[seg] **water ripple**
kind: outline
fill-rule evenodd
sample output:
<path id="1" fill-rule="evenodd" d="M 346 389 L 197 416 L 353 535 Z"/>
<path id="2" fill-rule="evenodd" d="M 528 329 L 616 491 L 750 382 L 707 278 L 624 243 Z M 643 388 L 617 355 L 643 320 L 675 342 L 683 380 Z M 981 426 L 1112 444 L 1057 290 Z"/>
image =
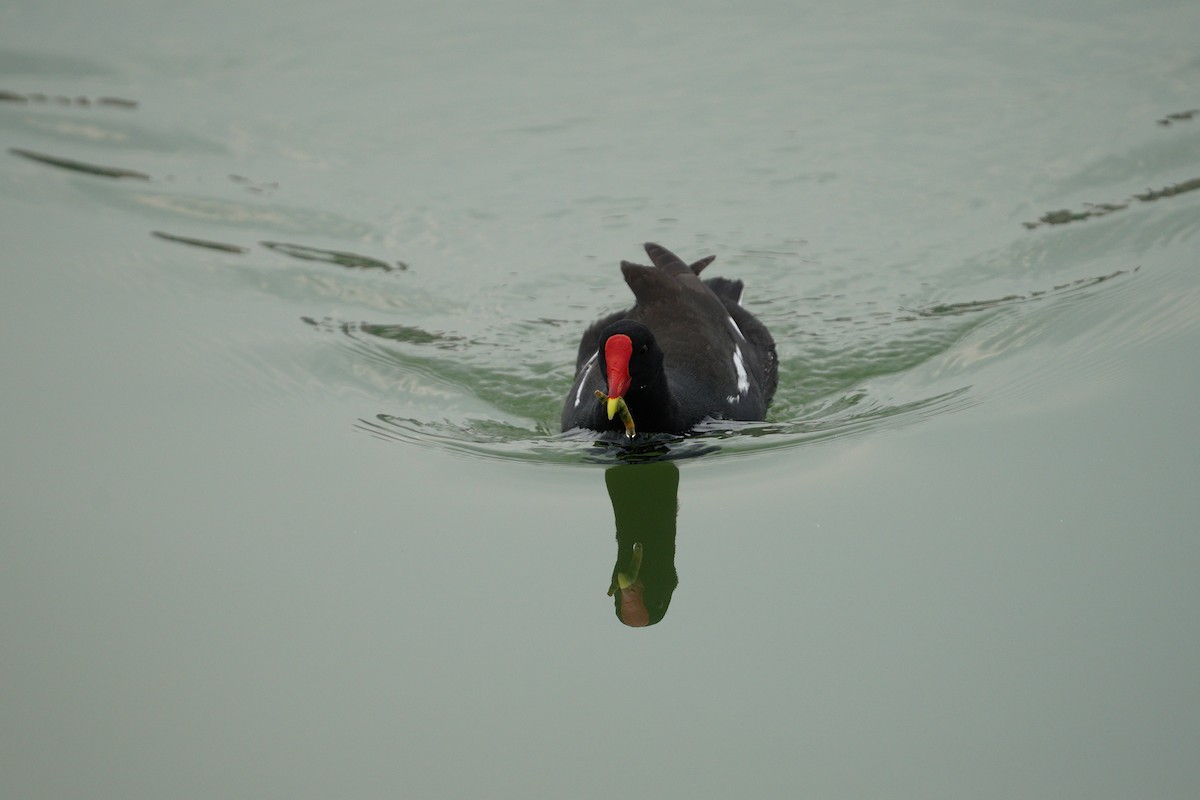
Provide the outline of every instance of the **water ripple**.
<path id="1" fill-rule="evenodd" d="M 8 149 L 11 154 L 42 164 L 73 172 L 99 177 L 118 179 L 134 179 L 148 181 L 151 176 L 142 172 L 124 168 L 102 165 L 79 160 L 55 156 L 14 147 Z"/>
<path id="2" fill-rule="evenodd" d="M 713 420 L 684 436 L 639 435 L 632 443 L 617 435 L 597 435 L 586 431 L 556 432 L 562 393 L 571 380 L 567 352 L 560 363 L 529 348 L 538 336 L 512 336 L 510 345 L 526 348 L 499 365 L 484 341 L 414 326 L 305 320 L 312 326 L 342 335 L 350 358 L 394 371 L 396 379 L 389 390 L 395 409 L 357 420 L 354 428 L 377 438 L 484 459 L 566 465 L 696 457 L 735 458 L 891 430 L 954 412 L 985 401 L 976 385 L 995 357 L 1035 346 L 1062 311 L 1100 296 L 1138 270 L 1122 271 L 1064 282 L 1042 289 L 978 300 L 949 301 L 885 311 L 865 302 L 856 313 L 837 312 L 841 325 L 822 325 L 821 334 L 798 335 L 831 304 L 811 297 L 803 314 L 778 313 L 770 324 L 791 353 L 781 359 L 781 382 L 767 421 L 750 423 Z M 524 331 L 550 330 L 567 343 L 575 334 L 558 319 L 524 322 Z M 1036 392 L 1039 379 L 1032 377 L 1020 391 Z M 420 393 L 435 387 L 441 391 L 434 402 Z"/>

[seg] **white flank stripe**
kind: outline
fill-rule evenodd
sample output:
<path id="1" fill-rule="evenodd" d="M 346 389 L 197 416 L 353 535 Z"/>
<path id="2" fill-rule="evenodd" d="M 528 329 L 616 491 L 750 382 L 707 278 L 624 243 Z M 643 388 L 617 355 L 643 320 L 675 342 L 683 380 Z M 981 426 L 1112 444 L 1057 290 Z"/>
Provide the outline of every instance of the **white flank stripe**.
<path id="1" fill-rule="evenodd" d="M 595 362 L 599 353 L 595 353 L 585 364 L 584 370 L 582 371 L 578 380 L 578 387 L 574 403 L 574 407 L 578 407 L 581 402 L 581 398 L 586 378 Z"/>
<path id="2" fill-rule="evenodd" d="M 726 318 L 736 335 L 740 340 L 745 341 L 744 335 L 737 324 L 735 320 L 730 316 Z"/>

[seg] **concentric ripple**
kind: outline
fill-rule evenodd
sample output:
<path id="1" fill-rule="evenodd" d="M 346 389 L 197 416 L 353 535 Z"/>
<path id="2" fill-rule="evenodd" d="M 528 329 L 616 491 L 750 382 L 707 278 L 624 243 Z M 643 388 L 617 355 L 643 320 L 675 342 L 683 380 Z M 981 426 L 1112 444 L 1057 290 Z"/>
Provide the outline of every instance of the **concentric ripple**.
<path id="1" fill-rule="evenodd" d="M 753 423 L 712 420 L 686 436 L 640 435 L 631 441 L 620 435 L 557 431 L 563 393 L 569 385 L 573 332 L 554 324 L 553 361 L 543 352 L 521 352 L 498 368 L 495 341 L 409 326 L 305 320 L 320 331 L 337 336 L 351 359 L 388 371 L 396 408 L 357 420 L 355 429 L 377 438 L 479 458 L 553 464 L 582 464 L 665 459 L 738 457 L 896 429 L 987 400 L 974 386 L 983 360 L 977 356 L 981 348 L 1019 349 L 1029 343 L 1029 333 L 1062 309 L 1134 273 L 1120 271 L 999 297 L 936 303 L 882 313 L 870 302 L 859 317 L 840 310 L 821 333 L 811 332 L 812 317 L 829 298 L 808 298 L 808 314 L 788 314 L 776 302 L 762 315 L 781 343 L 781 382 L 767 421 Z"/>

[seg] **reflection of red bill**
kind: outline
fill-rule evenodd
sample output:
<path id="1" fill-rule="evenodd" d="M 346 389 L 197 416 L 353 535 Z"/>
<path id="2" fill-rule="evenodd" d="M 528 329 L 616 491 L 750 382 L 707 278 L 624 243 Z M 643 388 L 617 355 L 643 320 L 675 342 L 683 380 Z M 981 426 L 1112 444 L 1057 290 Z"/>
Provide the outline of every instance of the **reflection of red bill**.
<path id="1" fill-rule="evenodd" d="M 649 614 L 645 606 L 643 595 L 644 591 L 644 585 L 639 577 L 626 588 L 618 589 L 621 610 L 620 619 L 626 625 L 632 627 L 644 627 L 650 624 Z"/>
<path id="2" fill-rule="evenodd" d="M 617 592 L 620 608 L 619 617 L 624 624 L 633 627 L 641 627 L 650 625 L 649 615 L 644 602 L 644 585 L 639 575 L 643 557 L 643 545 L 638 542 L 633 545 L 628 573 L 627 571 L 618 571 L 614 582 L 608 593 L 610 597 Z"/>

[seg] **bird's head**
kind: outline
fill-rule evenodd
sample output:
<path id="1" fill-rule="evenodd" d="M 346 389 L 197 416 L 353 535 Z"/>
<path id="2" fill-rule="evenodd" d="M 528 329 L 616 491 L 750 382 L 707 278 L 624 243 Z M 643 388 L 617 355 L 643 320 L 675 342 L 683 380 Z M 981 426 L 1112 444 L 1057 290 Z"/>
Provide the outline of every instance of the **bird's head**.
<path id="1" fill-rule="evenodd" d="M 609 420 L 616 414 L 619 406 L 618 400 L 626 397 L 629 392 L 644 388 L 663 368 L 663 354 L 650 330 L 643 324 L 629 320 L 621 320 L 605 329 L 601 336 L 600 365 L 607 379 L 607 408 Z"/>

